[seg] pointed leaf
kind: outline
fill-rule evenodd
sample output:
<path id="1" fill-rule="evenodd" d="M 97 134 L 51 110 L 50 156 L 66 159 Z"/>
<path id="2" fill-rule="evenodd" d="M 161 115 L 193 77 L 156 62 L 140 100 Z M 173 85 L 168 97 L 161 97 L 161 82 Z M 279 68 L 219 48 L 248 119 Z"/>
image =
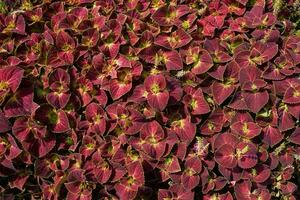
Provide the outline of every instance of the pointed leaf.
<path id="1" fill-rule="evenodd" d="M 229 168 L 234 168 L 237 164 L 237 160 L 235 156 L 235 150 L 232 146 L 228 144 L 225 144 L 220 147 L 219 147 L 215 153 L 215 159 L 218 164 L 224 167 Z"/>
<path id="2" fill-rule="evenodd" d="M 163 54 L 164 58 L 164 60 L 167 70 L 181 70 L 183 68 L 183 64 L 182 59 L 179 53 L 175 50 L 173 51 L 168 51 Z"/>
<path id="3" fill-rule="evenodd" d="M 295 144 L 300 145 L 300 128 L 296 128 L 296 129 L 289 138 L 288 140 Z"/>
<path id="4" fill-rule="evenodd" d="M 10 124 L 8 120 L 5 116 L 3 112 L 1 110 L 0 112 L 0 131 L 1 133 L 9 131 L 11 128 Z"/>
<path id="5" fill-rule="evenodd" d="M 278 129 L 271 126 L 267 126 L 269 127 L 264 128 L 263 133 L 263 140 L 264 142 L 272 147 L 280 142 L 284 137 L 284 136 Z"/>
<path id="6" fill-rule="evenodd" d="M 291 104 L 293 104 L 300 103 L 300 86 L 296 86 L 298 87 L 289 87 L 286 91 L 284 95 L 283 101 L 286 103 Z"/>
<path id="7" fill-rule="evenodd" d="M 242 95 L 249 110 L 255 113 L 259 112 L 268 102 L 269 100 L 269 95 L 267 91 L 262 91 L 264 92 L 256 92 L 252 93 L 250 92 L 246 92 L 242 93 Z"/>
<path id="8" fill-rule="evenodd" d="M 214 99 L 218 105 L 222 104 L 234 91 L 235 90 L 235 86 L 233 85 L 228 85 L 217 82 L 214 82 L 212 86 L 212 92 Z"/>

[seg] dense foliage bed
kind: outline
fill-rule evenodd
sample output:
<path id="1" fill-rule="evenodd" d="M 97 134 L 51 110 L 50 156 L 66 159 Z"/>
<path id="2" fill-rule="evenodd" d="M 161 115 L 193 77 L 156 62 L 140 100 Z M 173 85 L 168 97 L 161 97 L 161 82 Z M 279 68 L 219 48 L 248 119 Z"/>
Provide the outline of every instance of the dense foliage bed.
<path id="1" fill-rule="evenodd" d="M 64 1 L 40 0 L 1 0 L 0 5 L 0 199 L 41 199 L 50 200 L 129 199 L 190 200 L 194 199 L 217 200 L 267 200 L 271 199 L 294 200 L 299 199 L 300 169 L 300 30 L 300 0 L 139 0 L 68 0 Z"/>

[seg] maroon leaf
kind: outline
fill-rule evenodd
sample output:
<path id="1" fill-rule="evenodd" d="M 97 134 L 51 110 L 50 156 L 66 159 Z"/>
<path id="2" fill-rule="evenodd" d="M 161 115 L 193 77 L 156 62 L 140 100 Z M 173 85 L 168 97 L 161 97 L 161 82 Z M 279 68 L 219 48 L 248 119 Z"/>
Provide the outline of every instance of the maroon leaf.
<path id="1" fill-rule="evenodd" d="M 233 132 L 238 134 L 244 137 L 251 139 L 257 136 L 261 133 L 261 128 L 253 122 L 237 122 L 231 125 L 231 129 Z"/>
<path id="2" fill-rule="evenodd" d="M 33 87 L 27 85 L 31 83 L 25 83 L 24 81 L 23 85 L 25 85 L 17 91 L 16 92 L 8 101 L 5 105 L 4 108 L 4 112 L 7 118 L 8 117 L 12 117 L 21 116 L 30 115 L 31 112 L 33 108 Z"/>
<path id="3" fill-rule="evenodd" d="M 199 115 L 208 113 L 210 110 L 210 108 L 204 97 L 204 96 L 201 90 L 199 89 L 195 90 L 193 90 L 189 92 L 191 93 L 183 97 L 183 100 L 186 104 L 192 111 L 192 114 L 195 115 Z"/>
<path id="4" fill-rule="evenodd" d="M 229 84 L 223 84 L 218 82 L 214 82 L 212 86 L 212 93 L 215 100 L 217 104 L 221 104 L 234 92 L 235 88 L 235 86 Z"/>
<path id="5" fill-rule="evenodd" d="M 259 112 L 268 102 L 269 100 L 269 95 L 267 91 L 262 91 L 264 92 L 256 92 L 252 93 L 250 92 L 246 92 L 242 93 L 242 95 L 249 110 L 255 113 Z"/>
<path id="6" fill-rule="evenodd" d="M 238 166 L 244 169 L 248 169 L 253 167 L 257 164 L 258 160 L 256 149 L 255 145 L 251 143 L 244 142 L 240 142 L 236 147 L 236 151 L 238 160 Z"/>
<path id="7" fill-rule="evenodd" d="M 182 16 L 188 13 L 189 12 L 189 8 L 187 6 L 183 5 L 179 6 L 177 8 L 173 6 L 165 6 L 161 7 L 154 12 L 152 16 L 153 20 L 161 26 L 172 26 L 176 20 L 177 19 Z"/>
<path id="8" fill-rule="evenodd" d="M 0 86 L 1 90 L 0 91 L 6 90 L 9 88 L 10 88 L 12 92 L 16 92 L 21 82 L 23 75 L 24 71 L 21 69 L 17 67 L 8 67 L 4 68 L 1 68 L 0 71 Z"/>
<path id="9" fill-rule="evenodd" d="M 241 181 L 235 184 L 234 189 L 236 198 L 239 200 L 247 200 L 245 199 L 250 200 L 251 198 L 251 186 L 252 188 L 251 182 L 247 180 L 242 180 L 244 181 Z"/>
<path id="10" fill-rule="evenodd" d="M 289 138 L 289 142 L 290 141 L 293 143 L 300 145 L 300 128 L 296 128 L 296 129 Z"/>
<path id="11" fill-rule="evenodd" d="M 164 110 L 167 105 L 169 98 L 169 93 L 166 89 L 166 82 L 165 78 L 161 75 L 151 75 L 153 76 L 148 76 L 145 80 L 144 84 L 147 92 L 148 92 L 147 97 L 148 104 L 153 108 L 161 111 Z"/>
<path id="12" fill-rule="evenodd" d="M 220 147 L 219 147 L 215 153 L 215 159 L 218 164 L 224 167 L 229 168 L 234 168 L 237 164 L 237 160 L 235 156 L 235 148 L 228 144 L 225 144 Z"/>
<path id="13" fill-rule="evenodd" d="M 192 141 L 196 133 L 196 127 L 190 120 L 186 118 L 187 119 L 183 119 L 179 120 L 173 122 L 171 126 L 172 126 L 172 131 L 174 131 L 181 140 L 188 143 Z"/>
<path id="14" fill-rule="evenodd" d="M 5 116 L 3 112 L 1 110 L 0 112 L 0 131 L 1 133 L 9 131 L 11 129 L 10 124 L 8 120 Z"/>
<path id="15" fill-rule="evenodd" d="M 258 43 L 255 43 L 251 51 L 250 59 L 257 64 L 261 65 L 262 64 L 270 60 L 276 55 L 278 51 L 278 47 L 277 44 L 273 43 L 269 43 L 263 44 L 265 43 L 256 42 Z"/>
<path id="16" fill-rule="evenodd" d="M 203 50 L 194 56 L 197 56 L 193 58 L 193 66 L 191 71 L 196 74 L 202 74 L 206 72 L 213 66 L 213 62 L 211 57 L 209 53 L 207 51 Z"/>
<path id="17" fill-rule="evenodd" d="M 286 91 L 284 95 L 283 101 L 286 103 L 291 104 L 293 104 L 300 103 L 300 86 L 296 86 L 298 87 L 289 87 Z"/>
<path id="18" fill-rule="evenodd" d="M 179 28 L 176 31 L 171 33 L 171 35 L 160 35 L 156 38 L 154 43 L 165 48 L 170 49 L 176 49 L 184 46 L 188 44 L 192 39 L 190 35 L 186 33 L 183 29 Z"/>
<path id="19" fill-rule="evenodd" d="M 271 126 L 267 126 L 267 127 L 263 129 L 263 141 L 272 147 L 280 142 L 284 137 L 284 136 L 278 129 Z"/>
<path id="20" fill-rule="evenodd" d="M 183 66 L 182 60 L 180 54 L 175 50 L 173 51 L 168 51 L 163 54 L 164 58 L 164 62 L 166 66 L 167 69 L 170 70 L 180 70 L 184 67 Z"/>
<path id="21" fill-rule="evenodd" d="M 86 108 L 86 117 L 89 123 L 90 123 L 89 130 L 87 131 L 94 133 L 100 134 L 100 135 L 104 134 L 104 133 L 106 129 L 106 125 L 105 112 L 100 105 L 99 105 L 95 103 L 90 103 Z"/>

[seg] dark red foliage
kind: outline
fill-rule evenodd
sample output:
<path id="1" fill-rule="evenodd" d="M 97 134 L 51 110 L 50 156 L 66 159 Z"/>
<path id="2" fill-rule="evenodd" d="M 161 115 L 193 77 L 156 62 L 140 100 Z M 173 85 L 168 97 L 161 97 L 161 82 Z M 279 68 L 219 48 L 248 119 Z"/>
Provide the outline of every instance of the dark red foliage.
<path id="1" fill-rule="evenodd" d="M 299 1 L 294 0 L 92 0 L 1 0 L 0 5 L 0 199 L 21 199 L 70 200 L 111 199 L 132 200 L 136 199 L 181 200 L 203 199 L 208 200 L 267 200 L 276 199 L 293 200 L 300 199 L 300 40 Z"/>

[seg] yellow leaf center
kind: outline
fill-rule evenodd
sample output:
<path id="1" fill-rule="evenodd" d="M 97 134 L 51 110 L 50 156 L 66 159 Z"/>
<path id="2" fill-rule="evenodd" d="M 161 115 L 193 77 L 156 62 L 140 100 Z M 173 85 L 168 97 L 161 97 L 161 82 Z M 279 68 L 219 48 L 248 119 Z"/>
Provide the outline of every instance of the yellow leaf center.
<path id="1" fill-rule="evenodd" d="M 8 89 L 9 86 L 8 82 L 2 81 L 0 81 L 0 91 L 4 91 Z"/>
<path id="2" fill-rule="evenodd" d="M 158 84 L 157 85 L 156 83 L 152 85 L 151 88 L 151 92 L 155 94 L 158 94 L 160 92 L 160 88 Z"/>

